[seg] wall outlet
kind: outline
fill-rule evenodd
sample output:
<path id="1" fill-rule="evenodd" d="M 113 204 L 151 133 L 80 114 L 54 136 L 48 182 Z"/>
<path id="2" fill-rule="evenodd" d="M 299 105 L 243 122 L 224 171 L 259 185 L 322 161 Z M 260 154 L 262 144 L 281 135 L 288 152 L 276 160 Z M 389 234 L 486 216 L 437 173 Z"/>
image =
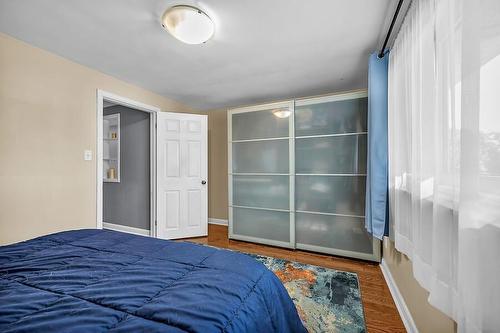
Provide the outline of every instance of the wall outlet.
<path id="1" fill-rule="evenodd" d="M 84 150 L 84 160 L 87 161 L 91 161 L 93 156 L 92 151 L 93 150 Z"/>

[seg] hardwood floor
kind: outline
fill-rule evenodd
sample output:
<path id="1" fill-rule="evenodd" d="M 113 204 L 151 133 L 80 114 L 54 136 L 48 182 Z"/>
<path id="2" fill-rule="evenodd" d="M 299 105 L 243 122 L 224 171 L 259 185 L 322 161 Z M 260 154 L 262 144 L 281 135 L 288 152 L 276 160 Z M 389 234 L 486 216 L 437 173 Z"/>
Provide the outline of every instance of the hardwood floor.
<path id="1" fill-rule="evenodd" d="M 378 264 L 332 256 L 313 253 L 297 250 L 292 250 L 238 241 L 228 239 L 228 232 L 226 226 L 209 224 L 209 230 L 208 237 L 185 239 L 187 241 L 200 243 L 223 248 L 228 248 L 244 252 L 253 253 L 320 266 L 357 273 L 359 278 L 365 317 L 368 332 L 388 332 L 393 333 L 406 332 L 388 288 Z"/>

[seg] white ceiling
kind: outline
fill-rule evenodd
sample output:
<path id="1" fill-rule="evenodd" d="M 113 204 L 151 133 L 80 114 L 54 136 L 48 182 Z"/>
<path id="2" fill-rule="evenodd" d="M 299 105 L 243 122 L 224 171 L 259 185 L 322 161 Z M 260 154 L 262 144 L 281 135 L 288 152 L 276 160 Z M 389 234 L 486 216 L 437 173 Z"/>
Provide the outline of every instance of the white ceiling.
<path id="1" fill-rule="evenodd" d="M 181 3 L 198 6 L 214 19 L 216 26 L 214 38 L 202 45 L 189 45 L 181 43 L 161 28 L 160 17 L 165 9 L 181 1 L 151 0 L 0 0 L 0 31 L 74 61 L 184 103 L 196 109 L 205 110 L 239 105 L 367 87 L 367 56 L 379 46 L 387 21 L 392 16 L 393 0 L 225 0 L 185 1 Z"/>

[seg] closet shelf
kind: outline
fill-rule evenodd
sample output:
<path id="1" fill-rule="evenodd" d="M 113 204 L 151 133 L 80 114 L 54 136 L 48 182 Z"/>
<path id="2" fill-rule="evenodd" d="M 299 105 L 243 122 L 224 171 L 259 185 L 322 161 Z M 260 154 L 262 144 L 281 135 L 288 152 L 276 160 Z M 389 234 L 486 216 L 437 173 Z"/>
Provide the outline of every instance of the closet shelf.
<path id="1" fill-rule="evenodd" d="M 102 144 L 103 148 L 102 159 L 104 161 L 103 166 L 103 182 L 110 182 L 119 183 L 121 174 L 120 169 L 120 144 L 121 146 L 120 137 L 121 139 L 120 130 L 120 116 L 119 112 L 114 114 L 106 115 L 103 116 L 103 139 Z"/>

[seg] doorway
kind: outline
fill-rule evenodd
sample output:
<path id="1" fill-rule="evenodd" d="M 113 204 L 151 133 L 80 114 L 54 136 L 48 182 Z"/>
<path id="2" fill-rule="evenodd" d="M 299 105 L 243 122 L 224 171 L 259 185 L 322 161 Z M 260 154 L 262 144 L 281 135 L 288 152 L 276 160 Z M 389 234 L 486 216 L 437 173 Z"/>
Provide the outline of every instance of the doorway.
<path id="1" fill-rule="evenodd" d="M 97 210 L 96 227 L 142 235 L 156 237 L 155 223 L 156 219 L 155 197 L 156 155 L 156 138 L 155 131 L 156 115 L 160 109 L 100 90 L 98 90 L 97 106 Z"/>
<path id="2" fill-rule="evenodd" d="M 96 227 L 166 239 L 208 236 L 208 142 L 207 115 L 166 112 L 160 112 L 160 109 L 100 90 L 97 90 L 97 154 Z M 144 183 L 149 178 L 149 184 Z M 142 183 L 136 182 L 142 179 Z"/>

